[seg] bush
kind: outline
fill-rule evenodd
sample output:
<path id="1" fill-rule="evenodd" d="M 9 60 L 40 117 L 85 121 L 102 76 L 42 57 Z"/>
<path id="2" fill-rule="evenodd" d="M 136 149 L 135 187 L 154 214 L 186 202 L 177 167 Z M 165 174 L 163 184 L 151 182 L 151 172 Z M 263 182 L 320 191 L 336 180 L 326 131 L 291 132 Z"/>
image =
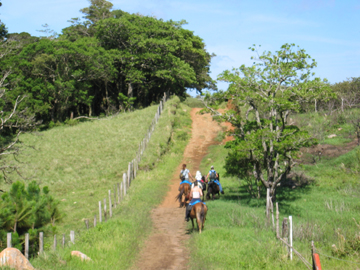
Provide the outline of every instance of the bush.
<path id="1" fill-rule="evenodd" d="M 43 187 L 42 192 L 35 181 L 30 182 L 26 189 L 24 183 L 18 181 L 13 183 L 9 192 L 5 192 L 1 197 L 0 204 L 0 239 L 5 239 L 8 232 L 13 232 L 13 246 L 14 246 L 21 250 L 21 242 L 23 241 L 25 233 L 30 233 L 30 239 L 38 237 L 37 236 L 38 229 L 45 229 L 44 227 L 50 223 L 54 226 L 56 221 L 61 220 L 62 216 L 58 209 L 59 202 L 49 195 L 49 190 L 47 186 Z M 5 245 L 0 241 L 0 247 L 4 247 Z"/>

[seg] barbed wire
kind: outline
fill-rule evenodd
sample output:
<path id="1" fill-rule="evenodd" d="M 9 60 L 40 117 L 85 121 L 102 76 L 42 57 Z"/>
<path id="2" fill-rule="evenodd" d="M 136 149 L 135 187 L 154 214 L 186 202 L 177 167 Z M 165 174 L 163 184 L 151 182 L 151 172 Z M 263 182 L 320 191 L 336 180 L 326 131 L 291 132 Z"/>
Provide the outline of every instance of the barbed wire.
<path id="1" fill-rule="evenodd" d="M 316 253 L 318 253 L 320 255 L 330 258 L 341 261 L 352 263 L 356 264 L 360 264 L 360 262 L 356 262 L 347 260 L 341 259 L 331 256 L 321 253 L 317 250 L 316 249 Z"/>

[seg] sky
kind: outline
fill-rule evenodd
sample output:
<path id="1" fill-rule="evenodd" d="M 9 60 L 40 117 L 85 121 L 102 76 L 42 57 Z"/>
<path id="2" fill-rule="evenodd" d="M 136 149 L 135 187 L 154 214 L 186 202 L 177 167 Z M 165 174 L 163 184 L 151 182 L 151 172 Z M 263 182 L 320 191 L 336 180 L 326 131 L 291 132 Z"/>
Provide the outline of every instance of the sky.
<path id="1" fill-rule="evenodd" d="M 360 77 L 360 0 L 224 0 L 220 1 L 210 0 L 111 0 L 114 9 L 119 9 L 131 13 L 137 13 L 165 20 L 187 20 L 185 28 L 190 30 L 203 39 L 208 52 L 216 54 L 211 63 L 211 75 L 214 80 L 224 70 L 240 67 L 243 63 L 248 66 L 253 62 L 250 58 L 255 55 L 248 48 L 254 44 L 261 45 L 260 52 L 265 51 L 276 52 L 284 43 L 294 43 L 304 49 L 318 64 L 314 71 L 317 77 L 328 79 L 330 83 L 337 83 L 352 77 Z M 43 35 L 39 30 L 43 29 L 42 25 L 48 24 L 49 28 L 60 34 L 63 28 L 70 26 L 69 19 L 84 16 L 79 10 L 90 5 L 88 0 L 3 0 L 0 9 L 0 19 L 7 26 L 9 33 L 27 32 L 35 36 Z M 218 89 L 226 90 L 227 84 L 219 82 Z"/>

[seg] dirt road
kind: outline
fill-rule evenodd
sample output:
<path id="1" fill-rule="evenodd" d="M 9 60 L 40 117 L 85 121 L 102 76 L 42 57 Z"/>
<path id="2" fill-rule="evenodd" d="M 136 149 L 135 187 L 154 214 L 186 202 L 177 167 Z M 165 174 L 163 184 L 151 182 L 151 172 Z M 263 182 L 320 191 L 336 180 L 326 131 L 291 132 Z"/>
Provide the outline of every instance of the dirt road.
<path id="1" fill-rule="evenodd" d="M 213 122 L 209 114 L 202 115 L 196 114 L 200 109 L 192 109 L 191 113 L 192 123 L 192 133 L 190 141 L 184 152 L 183 161 L 174 172 L 169 192 L 161 205 L 152 211 L 153 228 L 153 232 L 147 240 L 143 249 L 140 254 L 140 258 L 134 268 L 148 270 L 157 269 L 188 269 L 187 263 L 189 256 L 188 250 L 185 248 L 185 244 L 189 237 L 186 230 L 187 224 L 184 220 L 185 208 L 179 208 L 179 203 L 175 201 L 175 197 L 178 193 L 179 181 L 179 173 L 181 169 L 181 164 L 186 163 L 192 175 L 194 176 L 199 167 L 201 160 L 206 155 L 209 146 L 218 143 L 214 140 L 221 128 L 216 122 Z"/>

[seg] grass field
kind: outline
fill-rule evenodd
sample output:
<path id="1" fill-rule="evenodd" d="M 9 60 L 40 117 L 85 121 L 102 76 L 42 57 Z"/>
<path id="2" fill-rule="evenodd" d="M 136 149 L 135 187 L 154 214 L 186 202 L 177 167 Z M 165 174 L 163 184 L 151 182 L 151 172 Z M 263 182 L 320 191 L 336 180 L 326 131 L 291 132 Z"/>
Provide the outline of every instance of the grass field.
<path id="1" fill-rule="evenodd" d="M 325 158 L 312 165 L 304 165 L 297 167 L 296 171 L 303 174 L 314 181 L 302 187 L 293 188 L 289 187 L 278 187 L 277 198 L 280 214 L 280 226 L 284 217 L 292 216 L 294 229 L 294 247 L 311 263 L 310 248 L 311 241 L 315 241 L 315 247 L 319 250 L 323 269 L 358 269 L 360 265 L 360 259 L 358 253 L 360 246 L 359 236 L 360 228 L 357 224 L 360 220 L 359 204 L 360 194 L 358 169 L 360 160 L 360 152 L 357 148 L 336 158 Z M 210 169 L 210 165 L 214 164 L 217 171 L 222 175 L 221 180 L 225 193 L 220 199 L 207 202 L 208 208 L 208 213 L 204 231 L 201 235 L 194 231 L 189 247 L 192 251 L 191 264 L 191 269 L 306 269 L 305 265 L 294 255 L 294 261 L 287 260 L 287 251 L 277 239 L 272 226 L 267 224 L 265 216 L 265 199 L 266 193 L 263 189 L 261 199 L 254 199 L 246 192 L 245 181 L 230 177 L 225 177 L 224 160 L 228 151 L 221 145 L 212 147 L 208 156 L 204 158 L 200 169 L 204 174 Z M 347 123 L 332 128 L 327 131 L 325 127 L 317 127 L 328 133 L 336 131 L 339 135 L 339 141 L 345 141 L 350 132 L 343 132 Z M 323 255 L 333 256 L 338 259 L 328 258 Z M 314 119 L 308 122 L 312 123 L 320 120 Z M 320 139 L 325 134 L 318 134 Z M 321 143 L 328 143 L 325 138 Z M 335 244 L 337 251 L 332 248 Z"/>

